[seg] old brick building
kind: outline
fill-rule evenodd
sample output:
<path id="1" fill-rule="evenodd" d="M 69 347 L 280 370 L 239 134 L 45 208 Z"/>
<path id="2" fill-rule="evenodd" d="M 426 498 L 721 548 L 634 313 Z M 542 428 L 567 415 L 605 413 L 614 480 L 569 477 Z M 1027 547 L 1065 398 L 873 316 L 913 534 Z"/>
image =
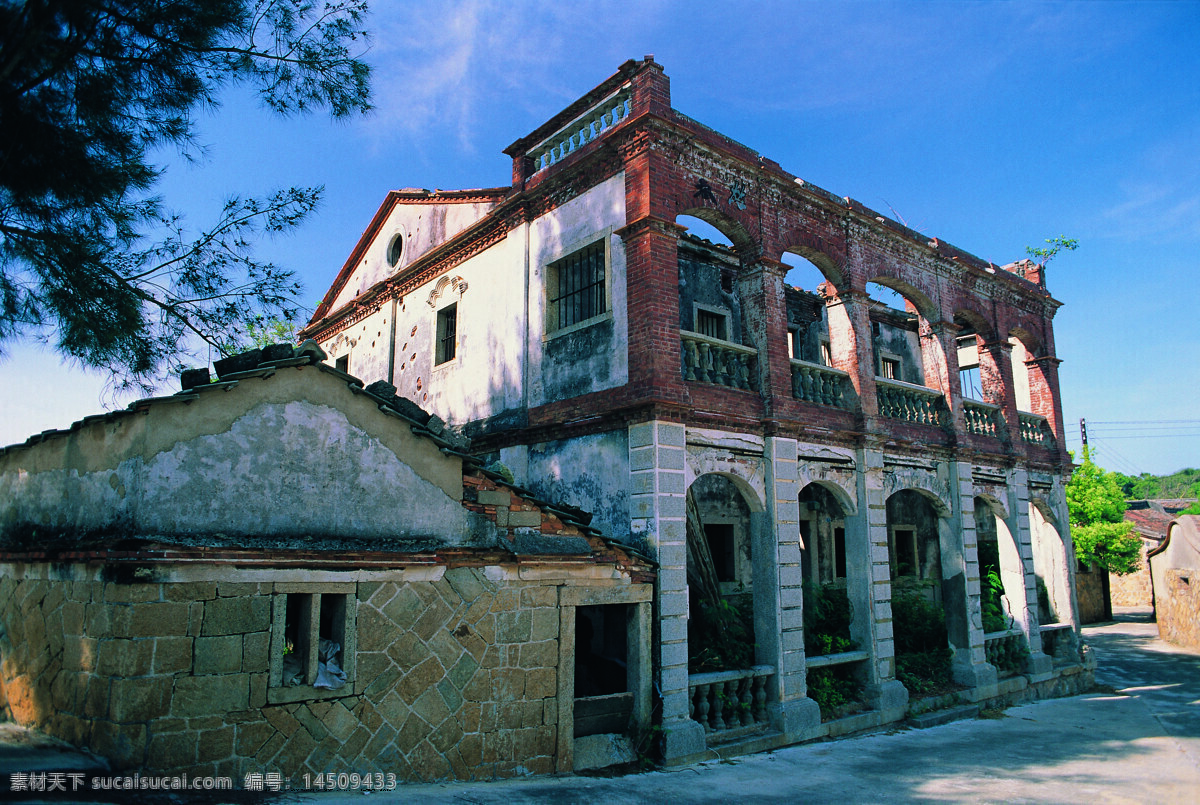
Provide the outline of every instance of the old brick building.
<path id="1" fill-rule="evenodd" d="M 389 193 L 306 328 L 341 368 L 369 381 L 384 380 L 470 437 L 475 455 L 506 467 L 523 487 L 590 512 L 599 531 L 639 546 L 658 561 L 653 658 L 668 760 L 698 757 L 715 744 L 761 748 L 901 719 L 910 709 L 910 692 L 898 678 L 897 655 L 909 628 L 893 618 L 894 601 L 914 595 L 944 612 L 954 680 L 969 701 L 1008 699 L 1073 691 L 1089 677 L 1080 655 L 1064 482 L 1071 468 L 1065 448 L 1052 320 L 1059 303 L 1048 294 L 1042 267 L 1026 261 L 998 267 L 809 183 L 672 108 L 668 77 L 649 57 L 622 65 L 617 73 L 505 151 L 514 164 L 511 187 L 446 192 L 409 189 Z M 697 583 L 689 584 L 689 546 L 699 553 L 723 599 L 739 606 L 752 633 L 753 655 L 713 673 L 702 672 Z M 803 599 L 823 589 L 845 598 L 848 633 L 816 650 L 807 632 Z M 813 683 L 849 682 L 859 712 L 819 710 Z M 724 247 L 687 234 L 687 217 L 701 218 L 729 238 Z M 879 285 L 904 297 L 896 309 L 877 303 L 867 292 Z M 819 272 L 821 281 L 793 288 L 796 267 Z"/>

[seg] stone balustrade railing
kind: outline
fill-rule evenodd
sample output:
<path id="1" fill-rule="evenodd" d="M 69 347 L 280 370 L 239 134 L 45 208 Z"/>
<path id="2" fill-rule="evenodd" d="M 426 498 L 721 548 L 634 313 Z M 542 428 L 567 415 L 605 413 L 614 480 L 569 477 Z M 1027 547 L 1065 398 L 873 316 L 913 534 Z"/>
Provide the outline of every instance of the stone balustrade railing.
<path id="1" fill-rule="evenodd" d="M 593 140 L 629 116 L 631 112 L 631 91 L 627 85 L 597 105 L 528 152 L 528 156 L 533 160 L 535 173 L 556 163 Z"/>
<path id="2" fill-rule="evenodd" d="M 814 668 L 825 667 L 869 660 L 870 654 L 862 649 L 844 652 L 812 656 L 807 656 L 805 661 L 808 668 Z"/>
<path id="3" fill-rule="evenodd" d="M 1041 624 L 1040 633 L 1043 653 L 1050 657 L 1057 663 L 1078 662 L 1078 656 L 1072 656 L 1072 646 L 1073 626 L 1068 623 Z"/>
<path id="4" fill-rule="evenodd" d="M 921 424 L 940 425 L 944 426 L 948 419 L 948 411 L 943 396 L 939 392 L 922 386 L 876 377 L 877 396 L 880 416 Z"/>
<path id="5" fill-rule="evenodd" d="M 1045 417 L 1025 412 L 1018 412 L 1021 437 L 1023 441 L 1043 446 L 1053 446 L 1055 442 L 1053 434 Z"/>
<path id="6" fill-rule="evenodd" d="M 999 437 L 1001 432 L 1000 424 L 1003 420 L 1001 409 L 997 406 L 982 402 L 963 398 L 965 424 L 967 432 L 976 435 Z"/>
<path id="7" fill-rule="evenodd" d="M 691 707 L 691 718 L 702 725 L 706 733 L 718 732 L 767 723 L 766 701 L 766 684 L 775 672 L 774 666 L 762 665 L 747 669 L 694 674 L 689 674 L 689 688 Z"/>
<path id="8" fill-rule="evenodd" d="M 791 365 L 792 392 L 794 397 L 807 402 L 848 410 L 853 408 L 852 398 L 846 393 L 850 383 L 849 375 L 845 372 L 822 365 L 793 359 Z"/>
<path id="9" fill-rule="evenodd" d="M 731 388 L 758 390 L 757 350 L 686 331 L 680 333 L 681 339 L 682 374 L 684 380 L 717 384 Z"/>
<path id="10" fill-rule="evenodd" d="M 984 635 L 985 655 L 988 662 L 996 667 L 1001 677 L 1010 676 L 1018 672 L 1023 664 L 1028 652 L 1025 642 L 1024 633 L 1019 629 L 1010 629 L 1000 632 L 988 633 Z"/>

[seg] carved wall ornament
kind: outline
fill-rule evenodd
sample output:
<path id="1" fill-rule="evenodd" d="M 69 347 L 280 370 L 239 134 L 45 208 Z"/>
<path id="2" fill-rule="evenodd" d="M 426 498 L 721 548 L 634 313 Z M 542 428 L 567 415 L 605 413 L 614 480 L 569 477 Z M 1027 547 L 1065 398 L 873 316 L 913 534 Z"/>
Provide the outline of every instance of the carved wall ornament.
<path id="1" fill-rule="evenodd" d="M 432 309 L 436 309 L 439 298 L 448 287 L 452 293 L 456 293 L 461 296 L 467 289 L 468 283 L 459 276 L 449 277 L 443 276 L 436 284 L 427 301 L 428 306 Z"/>

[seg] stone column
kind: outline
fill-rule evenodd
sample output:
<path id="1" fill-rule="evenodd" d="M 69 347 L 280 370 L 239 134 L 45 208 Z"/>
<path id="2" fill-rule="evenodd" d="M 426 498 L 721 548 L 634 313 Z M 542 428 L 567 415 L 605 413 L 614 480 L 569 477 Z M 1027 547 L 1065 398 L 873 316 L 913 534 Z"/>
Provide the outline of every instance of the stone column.
<path id="1" fill-rule="evenodd" d="M 628 432 L 629 451 L 631 531 L 653 554 L 659 563 L 656 594 L 659 619 L 656 663 L 663 710 L 662 719 L 665 736 L 664 757 L 669 761 L 704 751 L 706 745 L 702 725 L 690 719 L 690 692 L 688 684 L 688 629 L 689 603 L 687 579 L 685 450 L 685 426 L 678 423 L 653 420 L 630 425 Z"/>
<path id="2" fill-rule="evenodd" d="M 965 432 L 957 354 L 957 334 L 960 328 L 950 321 L 928 322 L 921 319 L 919 332 L 925 385 L 942 393 L 951 421 L 943 425 L 956 434 Z"/>
<path id="3" fill-rule="evenodd" d="M 1051 678 L 1053 659 L 1043 653 L 1040 629 L 1033 542 L 1029 514 L 1028 476 L 1024 470 L 1017 469 L 1010 472 L 1007 503 L 1008 513 L 1006 523 L 1016 543 L 1024 574 L 1024 585 L 1025 607 L 1018 617 L 1018 624 L 1026 636 L 1030 653 L 1025 670 L 1030 676 L 1030 682 L 1039 682 Z"/>
<path id="4" fill-rule="evenodd" d="M 769 605 L 775 616 L 775 646 L 760 646 L 758 662 L 769 662 L 777 668 L 773 695 L 772 724 L 791 740 L 796 741 L 815 736 L 821 722 L 819 706 L 807 696 L 803 622 L 803 581 L 799 527 L 797 442 L 792 438 L 766 437 L 764 451 L 766 465 L 767 515 L 771 524 L 772 550 L 768 555 L 776 566 L 774 574 L 762 574 L 768 578 L 772 575 L 778 580 L 760 597 L 759 584 L 755 585 L 756 613 Z"/>
<path id="5" fill-rule="evenodd" d="M 974 509 L 972 469 L 969 462 L 949 462 L 952 512 L 946 517 L 939 517 L 938 524 L 942 566 L 942 589 L 948 629 L 954 653 L 952 668 L 955 681 L 973 688 L 968 695 L 977 700 L 995 696 L 998 677 L 995 667 L 986 661 L 984 634 L 982 624 L 980 571 Z"/>
<path id="6" fill-rule="evenodd" d="M 791 399 L 791 371 L 787 348 L 788 338 L 783 279 L 789 267 L 780 262 L 760 258 L 753 266 L 743 269 L 739 278 L 739 292 L 743 308 L 744 332 L 748 337 L 748 345 L 758 350 L 758 370 L 759 390 L 767 417 L 775 416 L 776 407 L 775 399 Z"/>
<path id="7" fill-rule="evenodd" d="M 1050 355 L 1028 359 L 1026 363 L 1029 375 L 1030 395 L 1032 412 L 1046 418 L 1057 441 L 1057 450 L 1065 460 L 1067 453 L 1062 410 L 1059 392 L 1058 366 L 1062 361 Z"/>
<path id="8" fill-rule="evenodd" d="M 877 445 L 859 451 L 857 474 L 857 512 L 845 518 L 847 554 L 848 593 L 856 615 L 852 622 L 853 638 L 871 654 L 865 693 L 866 701 L 881 713 L 884 722 L 902 719 L 906 713 L 909 697 L 907 689 L 896 679 L 894 637 L 891 603 L 891 584 L 886 505 L 882 478 L 883 454 Z"/>

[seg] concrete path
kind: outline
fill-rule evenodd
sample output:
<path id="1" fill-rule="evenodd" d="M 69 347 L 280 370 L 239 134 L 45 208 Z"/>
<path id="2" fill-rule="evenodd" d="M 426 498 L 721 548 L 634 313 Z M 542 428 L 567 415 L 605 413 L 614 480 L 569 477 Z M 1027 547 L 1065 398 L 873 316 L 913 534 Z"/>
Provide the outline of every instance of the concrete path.
<path id="1" fill-rule="evenodd" d="M 406 785 L 394 792 L 308 794 L 276 800 L 327 805 L 395 801 L 465 805 L 535 803 L 715 803 L 778 802 L 801 803 L 869 802 L 1200 803 L 1200 656 L 1159 642 L 1147 612 L 1118 612 L 1118 622 L 1084 629 L 1085 639 L 1095 649 L 1099 664 L 1097 683 L 1111 691 L 1010 708 L 997 717 L 963 721 L 925 730 L 899 729 L 836 741 L 803 745 L 756 756 L 617 778 L 568 777 L 450 785 Z M 0 801 L 5 798 L 9 770 L 0 767 Z M 248 801 L 243 797 L 205 798 L 205 802 Z"/>

